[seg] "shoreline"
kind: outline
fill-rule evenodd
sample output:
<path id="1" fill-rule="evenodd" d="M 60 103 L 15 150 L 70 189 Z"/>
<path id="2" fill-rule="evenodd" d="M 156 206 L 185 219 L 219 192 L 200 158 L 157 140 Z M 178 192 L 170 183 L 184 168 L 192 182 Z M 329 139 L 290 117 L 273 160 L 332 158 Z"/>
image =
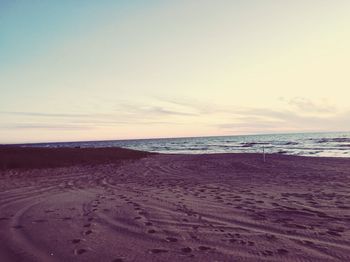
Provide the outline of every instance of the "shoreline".
<path id="1" fill-rule="evenodd" d="M 19 146 L 54 148 L 73 148 L 77 147 L 86 148 L 93 148 L 116 147 L 126 148 L 157 153 L 186 154 L 200 154 L 223 153 L 262 153 L 263 149 L 267 153 L 273 154 L 277 153 L 287 155 L 311 156 L 322 157 L 341 157 L 346 158 L 350 157 L 350 132 L 332 133 L 297 133 L 289 134 L 265 135 L 222 136 L 208 137 L 174 138 L 161 139 L 119 140 L 87 141 L 63 142 L 20 145 Z"/>
<path id="2" fill-rule="evenodd" d="M 28 147 L 0 145 L 0 170 L 25 168 L 46 168 L 65 167 L 79 165 L 98 165 L 119 162 L 123 160 L 134 160 L 153 155 L 186 156 L 235 156 L 240 158 L 245 156 L 250 157 L 259 157 L 263 160 L 263 153 L 200 153 L 196 154 L 178 153 L 163 153 L 142 151 L 117 147 L 103 147 L 91 148 L 87 147 L 75 148 L 62 147 L 58 148 Z M 299 159 L 344 160 L 350 160 L 350 157 L 322 156 L 303 156 L 274 153 L 265 153 L 267 163 L 269 159 L 285 158 L 289 158 L 290 160 Z"/>

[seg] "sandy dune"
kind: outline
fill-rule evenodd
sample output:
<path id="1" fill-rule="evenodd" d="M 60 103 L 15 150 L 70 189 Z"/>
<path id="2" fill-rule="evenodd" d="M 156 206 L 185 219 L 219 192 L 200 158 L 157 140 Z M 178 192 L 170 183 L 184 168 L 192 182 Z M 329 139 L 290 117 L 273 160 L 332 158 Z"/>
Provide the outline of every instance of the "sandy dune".
<path id="1" fill-rule="evenodd" d="M 265 261 L 350 261 L 350 159 L 297 157 L 277 155 L 268 155 L 267 162 L 263 163 L 260 155 L 250 154 L 184 155 L 144 155 L 112 162 L 108 161 L 92 165 L 82 165 L 50 168 L 8 169 L 0 171 L 0 261 Z"/>

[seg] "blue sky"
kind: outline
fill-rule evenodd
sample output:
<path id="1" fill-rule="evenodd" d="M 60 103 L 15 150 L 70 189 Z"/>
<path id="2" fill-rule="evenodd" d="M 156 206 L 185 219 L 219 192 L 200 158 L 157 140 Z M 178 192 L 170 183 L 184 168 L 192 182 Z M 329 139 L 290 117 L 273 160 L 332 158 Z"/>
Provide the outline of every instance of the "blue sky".
<path id="1" fill-rule="evenodd" d="M 215 1 L 5 1 L 0 2 L 0 143 L 166 137 L 318 131 L 350 131 L 349 83 L 348 71 L 350 60 L 350 1 L 344 1 Z"/>

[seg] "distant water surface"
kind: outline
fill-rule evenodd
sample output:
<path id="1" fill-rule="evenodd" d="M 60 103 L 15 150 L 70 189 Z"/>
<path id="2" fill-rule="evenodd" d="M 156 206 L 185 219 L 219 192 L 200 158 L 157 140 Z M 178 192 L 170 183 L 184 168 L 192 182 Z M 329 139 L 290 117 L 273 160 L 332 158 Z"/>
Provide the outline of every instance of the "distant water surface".
<path id="1" fill-rule="evenodd" d="M 22 146 L 57 147 L 121 147 L 153 152 L 168 153 L 181 153 L 192 154 L 215 153 L 253 153 L 262 152 L 263 148 L 268 153 L 274 153 L 307 156 L 325 156 L 350 157 L 350 132 L 342 132 L 340 133 L 309 133 L 287 134 L 253 135 L 231 136 L 205 137 L 183 138 L 150 139 L 134 140 L 93 141 L 81 142 L 48 143 L 32 144 L 27 144 Z"/>

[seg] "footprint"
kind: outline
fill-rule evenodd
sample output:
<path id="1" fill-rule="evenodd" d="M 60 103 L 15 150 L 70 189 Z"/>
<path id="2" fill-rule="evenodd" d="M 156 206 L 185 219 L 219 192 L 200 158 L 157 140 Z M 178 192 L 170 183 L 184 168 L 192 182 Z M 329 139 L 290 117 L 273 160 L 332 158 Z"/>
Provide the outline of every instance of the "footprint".
<path id="1" fill-rule="evenodd" d="M 112 260 L 112 262 L 124 262 L 124 260 L 120 258 L 115 258 L 117 259 Z"/>
<path id="2" fill-rule="evenodd" d="M 75 250 L 75 254 L 81 255 L 82 254 L 88 251 L 85 249 L 77 249 L 79 250 Z"/>
<path id="3" fill-rule="evenodd" d="M 47 220 L 43 219 L 37 219 L 39 220 L 34 220 L 33 223 L 40 223 L 47 222 Z"/>
<path id="4" fill-rule="evenodd" d="M 89 230 L 87 231 L 83 234 L 88 235 L 92 233 L 92 230 Z"/>
<path id="5" fill-rule="evenodd" d="M 89 222 L 88 224 L 86 224 L 82 227 L 90 227 L 91 225 Z"/>
<path id="6" fill-rule="evenodd" d="M 273 252 L 269 250 L 264 250 L 266 251 L 262 251 L 261 254 L 265 256 L 273 256 Z"/>
<path id="7" fill-rule="evenodd" d="M 167 253 L 168 251 L 169 250 L 161 249 L 152 249 L 151 248 L 150 253 L 156 254 L 163 253 Z"/>
<path id="8" fill-rule="evenodd" d="M 171 237 L 167 237 L 166 240 L 168 242 L 176 242 L 179 240 L 177 238 Z"/>
<path id="9" fill-rule="evenodd" d="M 186 248 L 183 248 L 180 250 L 184 253 L 188 253 L 192 252 L 192 249 L 189 247 L 184 247 Z"/>
<path id="10" fill-rule="evenodd" d="M 342 235 L 335 231 L 329 229 L 327 232 L 328 234 L 334 236 L 341 237 Z"/>
<path id="11" fill-rule="evenodd" d="M 265 234 L 266 239 L 269 241 L 276 241 L 277 239 L 277 237 L 275 235 L 271 234 Z"/>
<path id="12" fill-rule="evenodd" d="M 204 246 L 199 246 L 198 249 L 202 251 L 206 251 L 212 249 L 210 247 Z"/>
<path id="13" fill-rule="evenodd" d="M 149 235 L 150 234 L 152 234 L 156 233 L 156 231 L 152 229 L 148 230 Z"/>
<path id="14" fill-rule="evenodd" d="M 277 253 L 280 255 L 285 255 L 289 253 L 289 251 L 285 249 L 277 249 Z"/>
<path id="15" fill-rule="evenodd" d="M 82 240 L 78 239 L 74 239 L 73 238 L 72 243 L 76 244 L 80 242 Z"/>

